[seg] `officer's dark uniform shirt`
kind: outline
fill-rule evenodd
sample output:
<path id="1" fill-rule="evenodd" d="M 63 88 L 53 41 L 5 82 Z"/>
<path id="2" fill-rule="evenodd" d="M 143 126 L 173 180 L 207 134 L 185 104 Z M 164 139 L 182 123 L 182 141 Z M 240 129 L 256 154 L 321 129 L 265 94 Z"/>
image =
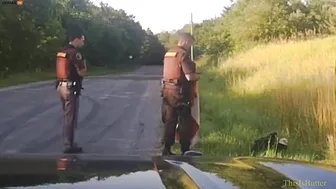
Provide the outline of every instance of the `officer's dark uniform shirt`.
<path id="1" fill-rule="evenodd" d="M 77 68 L 80 70 L 85 68 L 84 64 L 83 63 L 82 56 L 74 46 L 70 44 L 68 44 L 59 51 L 62 52 L 67 53 L 67 58 L 69 62 L 68 69 L 68 78 L 67 79 L 74 81 L 81 81 L 82 79 L 82 77 L 78 74 L 77 69 Z"/>
<path id="2" fill-rule="evenodd" d="M 196 70 L 195 65 L 191 60 L 189 56 L 188 51 L 181 47 L 179 47 L 183 53 L 181 53 L 181 63 L 182 69 L 185 75 L 186 74 L 190 74 L 195 73 Z M 181 76 L 184 78 L 185 78 L 185 76 Z"/>
<path id="3" fill-rule="evenodd" d="M 164 79 L 178 79 L 181 85 L 182 85 L 187 88 L 187 85 L 190 85 L 190 82 L 186 79 L 185 74 L 190 74 L 195 72 L 195 67 L 189 56 L 188 51 L 182 47 L 176 47 L 174 48 L 169 50 L 166 54 L 164 61 Z M 167 55 L 170 54 L 171 52 L 171 55 Z"/>
<path id="4" fill-rule="evenodd" d="M 190 58 L 187 50 L 182 47 L 176 47 L 176 48 L 172 50 L 178 52 L 180 59 L 181 67 L 183 72 L 180 73 L 180 77 L 179 79 L 181 83 L 185 90 L 185 92 L 190 92 L 191 88 L 191 82 L 186 79 L 185 75 L 195 73 L 196 67 L 195 69 L 195 64 L 192 62 Z"/>

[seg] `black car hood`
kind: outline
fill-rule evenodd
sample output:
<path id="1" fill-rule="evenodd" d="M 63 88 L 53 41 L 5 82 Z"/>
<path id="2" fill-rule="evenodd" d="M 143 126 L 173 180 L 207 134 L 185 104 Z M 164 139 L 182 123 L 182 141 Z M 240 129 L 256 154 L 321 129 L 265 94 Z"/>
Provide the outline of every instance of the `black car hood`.
<path id="1" fill-rule="evenodd" d="M 42 189 L 46 188 L 69 189 L 82 188 L 99 189 L 103 188 L 116 189 L 191 189 L 195 188 L 208 189 L 231 188 L 254 189 L 307 188 L 315 188 L 334 189 L 336 186 L 336 168 L 332 166 L 280 159 L 264 158 L 238 157 L 217 158 L 195 157 L 153 157 L 149 158 L 133 156 L 122 157 L 86 154 L 76 156 L 70 155 L 66 156 L 46 155 L 22 155 L 18 156 L 10 155 L 0 157 L 0 188 L 31 188 Z"/>

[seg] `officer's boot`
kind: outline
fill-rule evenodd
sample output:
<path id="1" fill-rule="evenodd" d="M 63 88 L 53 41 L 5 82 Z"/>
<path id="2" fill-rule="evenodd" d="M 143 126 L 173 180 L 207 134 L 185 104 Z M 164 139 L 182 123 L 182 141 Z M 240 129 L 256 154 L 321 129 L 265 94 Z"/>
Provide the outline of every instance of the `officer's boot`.
<path id="1" fill-rule="evenodd" d="M 171 147 L 165 147 L 163 150 L 162 155 L 164 156 L 166 156 L 177 155 L 175 154 L 172 152 L 171 151 Z"/>
<path id="2" fill-rule="evenodd" d="M 75 154 L 76 153 L 83 153 L 83 151 L 82 147 L 79 147 L 75 142 L 74 145 L 73 144 L 72 148 Z"/>
<path id="3" fill-rule="evenodd" d="M 78 145 L 74 143 L 73 145 L 66 145 L 64 151 L 64 153 L 68 154 L 77 153 L 83 153 L 83 149 L 82 148 L 77 146 Z"/>
<path id="4" fill-rule="evenodd" d="M 182 155 L 186 154 L 184 153 L 190 151 L 190 149 L 189 145 L 190 147 L 189 143 L 182 143 L 181 146 L 181 150 L 180 148 L 181 152 L 181 156 Z"/>
<path id="5" fill-rule="evenodd" d="M 191 150 L 184 149 L 182 150 L 181 148 L 181 155 L 185 155 L 186 151 L 187 152 Z"/>

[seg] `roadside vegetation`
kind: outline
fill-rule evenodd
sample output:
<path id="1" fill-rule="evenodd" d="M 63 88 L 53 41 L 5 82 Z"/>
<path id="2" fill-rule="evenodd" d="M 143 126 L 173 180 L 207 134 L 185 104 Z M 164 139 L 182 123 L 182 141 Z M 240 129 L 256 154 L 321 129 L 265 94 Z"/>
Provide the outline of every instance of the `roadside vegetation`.
<path id="1" fill-rule="evenodd" d="M 0 16 L 0 87 L 55 78 L 52 76 L 55 66 L 55 58 L 57 50 L 68 43 L 67 36 L 70 32 L 82 31 L 86 38 L 85 47 L 81 49 L 83 56 L 87 60 L 88 72 L 95 75 L 118 73 L 121 71 L 129 71 L 137 66 L 145 64 L 161 64 L 164 52 L 164 47 L 150 29 L 142 28 L 140 24 L 134 20 L 134 16 L 122 10 L 117 10 L 103 3 L 98 6 L 93 5 L 89 0 L 30 0 L 24 2 L 23 6 L 9 5 L 1 5 Z"/>
<path id="2" fill-rule="evenodd" d="M 199 146 L 205 154 L 218 155 L 249 155 L 249 146 L 253 140 L 272 132 L 277 131 L 280 137 L 285 137 L 289 139 L 289 150 L 285 157 L 308 160 L 335 160 L 333 145 L 335 141 L 331 140 L 331 144 L 327 139 L 335 136 L 335 119 L 336 107 L 333 82 L 334 63 L 336 54 L 334 50 L 336 46 L 336 37 L 322 39 L 286 44 L 273 44 L 262 46 L 258 46 L 236 57 L 228 59 L 225 63 L 216 68 L 210 67 L 202 67 L 206 70 L 200 82 L 201 90 L 201 124 L 202 141 Z M 211 64 L 211 58 L 203 60 Z"/>
<path id="3" fill-rule="evenodd" d="M 231 155 L 236 156 L 249 155 L 249 146 L 256 139 L 272 132 L 278 132 L 279 137 L 287 137 L 289 149 L 282 157 L 302 160 L 336 162 L 336 110 L 334 80 L 334 72 L 336 57 L 336 3 L 332 1 L 310 0 L 306 1 L 284 0 L 237 0 L 230 6 L 225 8 L 221 17 L 205 21 L 194 25 L 194 33 L 197 43 L 194 48 L 198 66 L 203 72 L 200 83 L 201 103 L 201 140 L 197 147 L 206 155 L 215 156 Z M 168 49 L 174 44 L 176 31 L 159 33 L 159 37 Z M 181 31 L 189 31 L 190 25 L 186 25 Z M 269 153 L 265 156 L 272 156 L 275 154 Z"/>

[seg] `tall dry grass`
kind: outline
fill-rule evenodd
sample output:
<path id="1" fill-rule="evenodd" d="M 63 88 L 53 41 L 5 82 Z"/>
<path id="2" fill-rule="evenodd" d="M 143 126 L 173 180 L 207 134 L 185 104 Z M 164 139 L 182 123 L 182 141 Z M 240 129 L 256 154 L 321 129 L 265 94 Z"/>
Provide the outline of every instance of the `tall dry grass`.
<path id="1" fill-rule="evenodd" d="M 336 58 L 336 37 L 330 37 L 322 39 L 317 39 L 301 42 L 280 42 L 268 45 L 258 46 L 248 51 L 229 59 L 220 65 L 220 70 L 229 86 L 232 95 L 241 96 L 268 96 L 270 100 L 255 104 L 255 110 L 269 116 L 278 117 L 280 121 L 279 129 L 283 135 L 289 138 L 289 145 L 294 148 L 291 149 L 299 152 L 312 151 L 323 158 L 336 161 L 336 110 L 334 78 Z"/>

